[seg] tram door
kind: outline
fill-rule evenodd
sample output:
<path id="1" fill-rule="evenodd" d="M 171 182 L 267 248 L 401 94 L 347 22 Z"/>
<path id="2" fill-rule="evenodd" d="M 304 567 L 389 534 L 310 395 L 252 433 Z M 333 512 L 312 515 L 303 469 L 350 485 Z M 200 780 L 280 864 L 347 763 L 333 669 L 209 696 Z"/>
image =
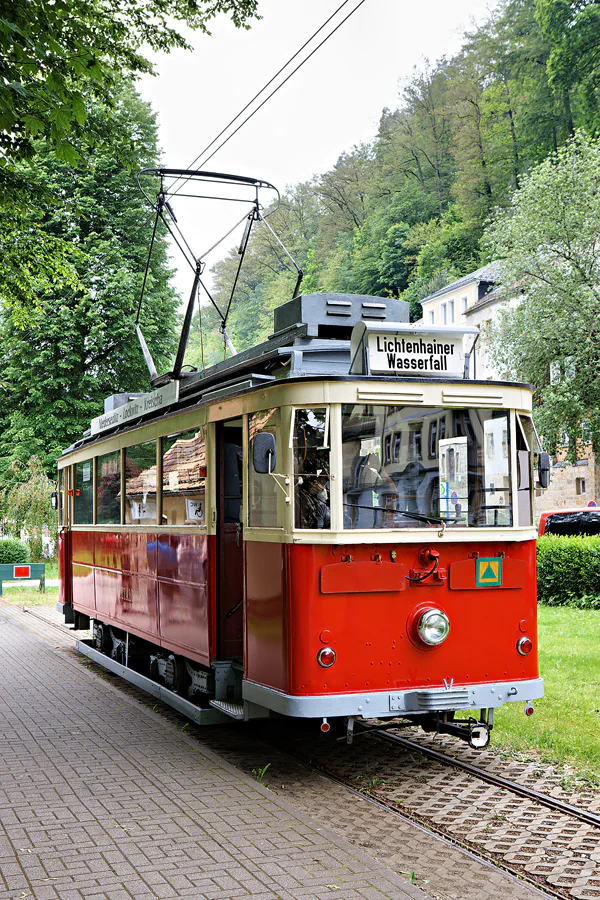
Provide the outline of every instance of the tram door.
<path id="1" fill-rule="evenodd" d="M 217 424 L 217 449 L 219 465 L 218 500 L 218 567 L 217 654 L 219 659 L 243 658 L 243 543 L 242 520 L 243 474 L 242 441 L 243 419 L 236 419 Z"/>

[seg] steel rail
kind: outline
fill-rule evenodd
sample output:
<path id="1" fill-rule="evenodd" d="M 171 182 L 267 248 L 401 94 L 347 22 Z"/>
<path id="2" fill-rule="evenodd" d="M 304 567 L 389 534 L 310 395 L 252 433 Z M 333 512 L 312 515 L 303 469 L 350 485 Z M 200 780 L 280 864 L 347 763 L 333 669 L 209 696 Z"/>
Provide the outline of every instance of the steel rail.
<path id="1" fill-rule="evenodd" d="M 553 810 L 584 822 L 596 828 L 600 828 L 600 815 L 587 810 L 576 807 L 569 803 L 542 793 L 496 774 L 488 772 L 468 763 L 398 735 L 391 734 L 387 731 L 378 731 L 375 726 L 365 726 L 360 724 L 361 733 L 372 734 L 381 739 L 401 746 L 406 749 L 416 751 L 444 765 L 450 765 L 484 781 L 512 792 Z"/>

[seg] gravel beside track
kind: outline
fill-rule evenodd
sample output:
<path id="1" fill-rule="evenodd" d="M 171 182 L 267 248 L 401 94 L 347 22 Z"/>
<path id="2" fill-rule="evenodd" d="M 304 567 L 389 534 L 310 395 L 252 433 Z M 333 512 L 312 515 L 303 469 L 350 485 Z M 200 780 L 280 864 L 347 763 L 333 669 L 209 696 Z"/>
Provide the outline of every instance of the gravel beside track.
<path id="1" fill-rule="evenodd" d="M 314 722 L 276 720 L 200 729 L 129 684 L 94 666 L 74 650 L 74 633 L 63 626 L 53 608 L 41 607 L 26 613 L 3 601 L 2 609 L 58 649 L 144 703 L 246 772 L 259 771 L 269 763 L 263 783 L 396 871 L 413 880 L 429 897 L 445 900 L 505 899 L 528 900 L 541 895 L 570 898 L 600 898 L 600 829 L 481 781 L 440 761 L 425 759 L 417 749 L 385 742 L 374 735 L 356 734 L 352 747 L 332 735 L 322 736 Z M 402 734 L 420 747 L 430 747 L 594 813 L 600 812 L 600 795 L 576 780 L 573 771 L 555 769 L 534 758 L 516 759 L 495 748 L 477 752 L 454 739 L 403 729 Z M 510 875 L 511 871 L 530 880 L 529 885 Z"/>

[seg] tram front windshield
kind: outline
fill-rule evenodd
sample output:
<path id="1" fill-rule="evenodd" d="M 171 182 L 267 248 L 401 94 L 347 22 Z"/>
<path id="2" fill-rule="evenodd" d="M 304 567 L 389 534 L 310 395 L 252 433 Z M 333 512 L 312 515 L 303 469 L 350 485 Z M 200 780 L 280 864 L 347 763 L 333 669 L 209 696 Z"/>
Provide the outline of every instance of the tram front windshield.
<path id="1" fill-rule="evenodd" d="M 426 528 L 442 521 L 449 527 L 512 526 L 509 413 L 505 411 L 472 408 L 452 409 L 349 404 L 342 407 L 342 432 L 344 527 L 349 529 Z"/>

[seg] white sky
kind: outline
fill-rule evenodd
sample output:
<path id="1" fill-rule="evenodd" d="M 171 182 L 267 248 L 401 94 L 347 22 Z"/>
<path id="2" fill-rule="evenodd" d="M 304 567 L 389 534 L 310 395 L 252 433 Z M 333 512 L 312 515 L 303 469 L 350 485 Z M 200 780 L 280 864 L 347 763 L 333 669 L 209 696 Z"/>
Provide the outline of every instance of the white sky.
<path id="1" fill-rule="evenodd" d="M 208 169 L 263 178 L 282 188 L 332 168 L 341 152 L 375 136 L 382 108 L 397 106 L 399 84 L 426 59 L 432 60 L 458 51 L 464 31 L 487 14 L 491 0 L 367 0 L 358 11 L 209 163 Z M 342 0 L 259 0 L 259 10 L 263 18 L 248 31 L 236 29 L 224 16 L 213 21 L 211 37 L 189 33 L 194 52 L 177 51 L 156 58 L 157 77 L 144 76 L 138 88 L 158 114 L 164 166 L 185 168 L 272 75 L 336 9 Z M 229 203 L 219 205 L 178 199 L 174 205 L 180 224 L 196 254 L 202 252 L 242 215 L 243 209 Z M 175 283 L 185 297 L 190 292 L 192 275 L 175 250 L 172 262 L 180 269 Z M 213 253 L 208 260 L 209 268 L 224 251 Z"/>

